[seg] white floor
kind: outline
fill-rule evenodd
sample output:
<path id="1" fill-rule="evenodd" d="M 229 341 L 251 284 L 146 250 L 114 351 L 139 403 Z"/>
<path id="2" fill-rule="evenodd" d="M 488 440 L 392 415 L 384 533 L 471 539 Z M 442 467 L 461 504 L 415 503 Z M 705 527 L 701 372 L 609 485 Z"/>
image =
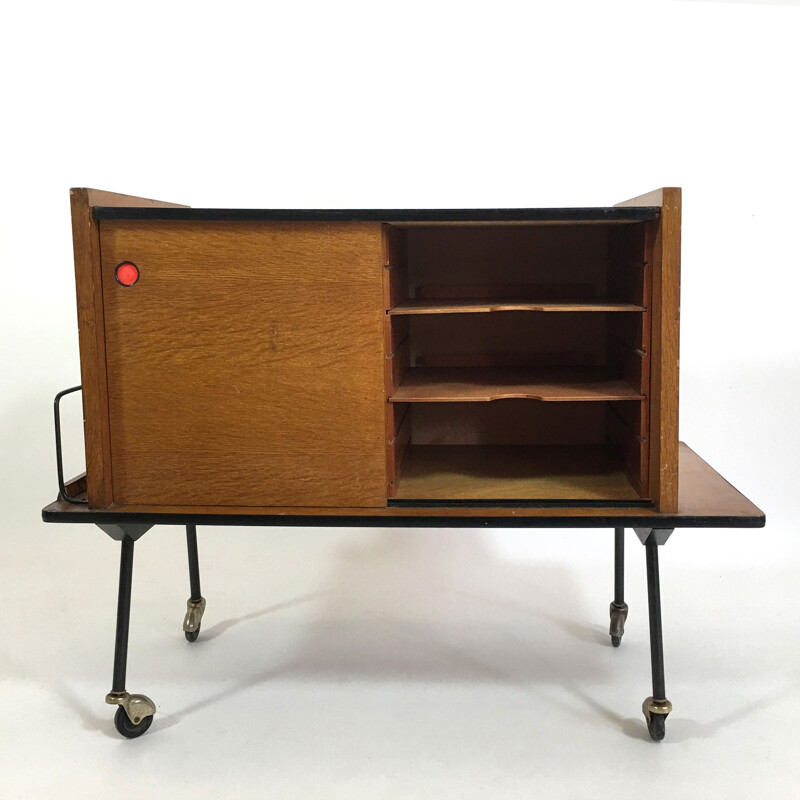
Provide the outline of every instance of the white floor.
<path id="1" fill-rule="evenodd" d="M 746 566 L 764 532 L 678 531 L 661 551 L 667 690 L 674 707 L 663 744 L 649 742 L 639 705 L 650 692 L 644 551 L 631 531 L 627 535 L 627 597 L 631 610 L 622 648 L 612 649 L 607 636 L 607 609 L 612 590 L 613 533 L 609 530 L 548 532 L 413 530 L 200 529 L 201 578 L 208 605 L 199 642 L 187 644 L 180 629 L 188 590 L 182 528 L 156 528 L 137 543 L 128 688 L 153 697 L 159 709 L 149 733 L 137 740 L 122 740 L 112 726 L 113 709 L 102 701 L 110 686 L 119 545 L 87 526 L 32 525 L 29 536 L 3 538 L 2 584 L 0 798 L 105 797 L 414 798 L 597 797 L 800 798 L 800 703 L 798 655 L 800 613 L 792 564 L 765 569 Z M 726 544 L 738 557 L 723 557 Z"/>

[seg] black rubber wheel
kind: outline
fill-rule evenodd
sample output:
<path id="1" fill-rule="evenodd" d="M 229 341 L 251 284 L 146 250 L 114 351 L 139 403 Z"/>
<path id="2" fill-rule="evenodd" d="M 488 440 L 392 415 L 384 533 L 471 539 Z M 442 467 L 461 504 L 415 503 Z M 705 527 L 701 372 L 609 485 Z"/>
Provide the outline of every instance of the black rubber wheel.
<path id="1" fill-rule="evenodd" d="M 619 636 L 611 636 L 611 640 L 613 648 L 614 647 L 619 647 L 621 643 L 621 637 Z"/>
<path id="2" fill-rule="evenodd" d="M 200 625 L 194 632 L 184 631 L 185 637 L 188 642 L 195 642 L 198 638 L 200 631 Z"/>
<path id="3" fill-rule="evenodd" d="M 648 729 L 651 739 L 656 742 L 662 741 L 665 737 L 665 729 L 666 717 L 669 715 L 651 713 L 648 725 Z"/>
<path id="4" fill-rule="evenodd" d="M 149 728 L 153 719 L 152 715 L 144 718 L 137 724 L 133 723 L 123 707 L 118 706 L 114 719 L 114 723 L 117 730 L 122 736 L 129 739 L 136 738 L 144 734 Z"/>

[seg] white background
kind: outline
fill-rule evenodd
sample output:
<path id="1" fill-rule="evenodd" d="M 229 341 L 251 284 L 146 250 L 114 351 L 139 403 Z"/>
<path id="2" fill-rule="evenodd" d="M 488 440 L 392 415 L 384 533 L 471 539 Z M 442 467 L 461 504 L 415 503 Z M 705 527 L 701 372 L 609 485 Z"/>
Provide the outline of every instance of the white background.
<path id="1" fill-rule="evenodd" d="M 800 798 L 800 604 L 797 506 L 800 372 L 797 299 L 799 9 L 794 4 L 674 2 L 429 3 L 19 3 L 5 9 L 0 27 L 2 178 L 0 197 L 0 462 L 0 798 L 67 797 L 671 797 Z M 648 741 L 638 706 L 650 691 L 643 548 L 628 534 L 628 629 L 621 649 L 610 649 L 605 631 L 612 586 L 612 531 L 564 532 L 200 529 L 203 588 L 209 604 L 199 642 L 187 646 L 179 630 L 188 591 L 182 530 L 156 528 L 137 545 L 128 688 L 153 696 L 160 710 L 148 735 L 132 742 L 118 738 L 103 698 L 110 685 L 118 546 L 94 528 L 42 524 L 39 509 L 56 496 L 50 403 L 56 391 L 79 381 L 68 188 L 86 186 L 211 207 L 466 207 L 607 205 L 664 185 L 683 186 L 681 437 L 768 513 L 764 531 L 678 531 L 661 551 L 668 695 L 676 706 L 661 746 Z M 67 412 L 68 473 L 78 468 L 81 434 L 76 408 Z"/>

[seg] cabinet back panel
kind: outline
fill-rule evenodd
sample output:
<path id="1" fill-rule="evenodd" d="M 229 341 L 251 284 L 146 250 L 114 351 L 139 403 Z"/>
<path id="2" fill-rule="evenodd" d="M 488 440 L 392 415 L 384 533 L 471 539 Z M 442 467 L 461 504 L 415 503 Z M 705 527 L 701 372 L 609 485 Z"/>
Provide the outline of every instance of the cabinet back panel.
<path id="1" fill-rule="evenodd" d="M 414 316 L 410 322 L 412 363 L 431 365 L 452 363 L 475 364 L 475 360 L 469 357 L 491 354 L 501 359 L 476 363 L 568 365 L 598 365 L 606 362 L 606 315 L 602 313 L 588 314 L 573 313 L 549 314 L 530 312 L 506 312 L 501 314 L 459 314 Z"/>
<path id="2" fill-rule="evenodd" d="M 606 443 L 605 403 L 543 403 L 529 400 L 508 399 L 485 403 L 418 403 L 413 407 L 412 436 L 414 445 L 569 445 L 602 444 Z"/>
<path id="3" fill-rule="evenodd" d="M 103 221 L 100 231 L 114 502 L 158 505 L 179 504 L 262 506 L 384 506 L 386 486 L 381 225 L 377 224 Z M 136 263 L 142 276 L 134 287 L 123 287 L 113 279 L 116 264 L 127 260 Z"/>
<path id="4" fill-rule="evenodd" d="M 595 296 L 601 297 L 606 294 L 606 265 L 608 244 L 608 226 L 562 226 L 419 227 L 408 229 L 409 296 L 415 296 L 414 287 L 429 284 L 490 284 L 498 282 L 524 284 L 573 284 L 592 285 Z"/>

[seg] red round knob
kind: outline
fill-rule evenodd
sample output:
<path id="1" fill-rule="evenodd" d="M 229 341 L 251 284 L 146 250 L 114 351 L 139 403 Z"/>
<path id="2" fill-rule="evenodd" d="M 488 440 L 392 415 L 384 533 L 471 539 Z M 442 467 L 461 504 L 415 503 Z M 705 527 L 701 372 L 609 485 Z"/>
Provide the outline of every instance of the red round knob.
<path id="1" fill-rule="evenodd" d="M 115 269 L 115 277 L 118 283 L 124 286 L 132 286 L 139 280 L 139 271 L 135 264 L 131 262 L 121 262 Z"/>

